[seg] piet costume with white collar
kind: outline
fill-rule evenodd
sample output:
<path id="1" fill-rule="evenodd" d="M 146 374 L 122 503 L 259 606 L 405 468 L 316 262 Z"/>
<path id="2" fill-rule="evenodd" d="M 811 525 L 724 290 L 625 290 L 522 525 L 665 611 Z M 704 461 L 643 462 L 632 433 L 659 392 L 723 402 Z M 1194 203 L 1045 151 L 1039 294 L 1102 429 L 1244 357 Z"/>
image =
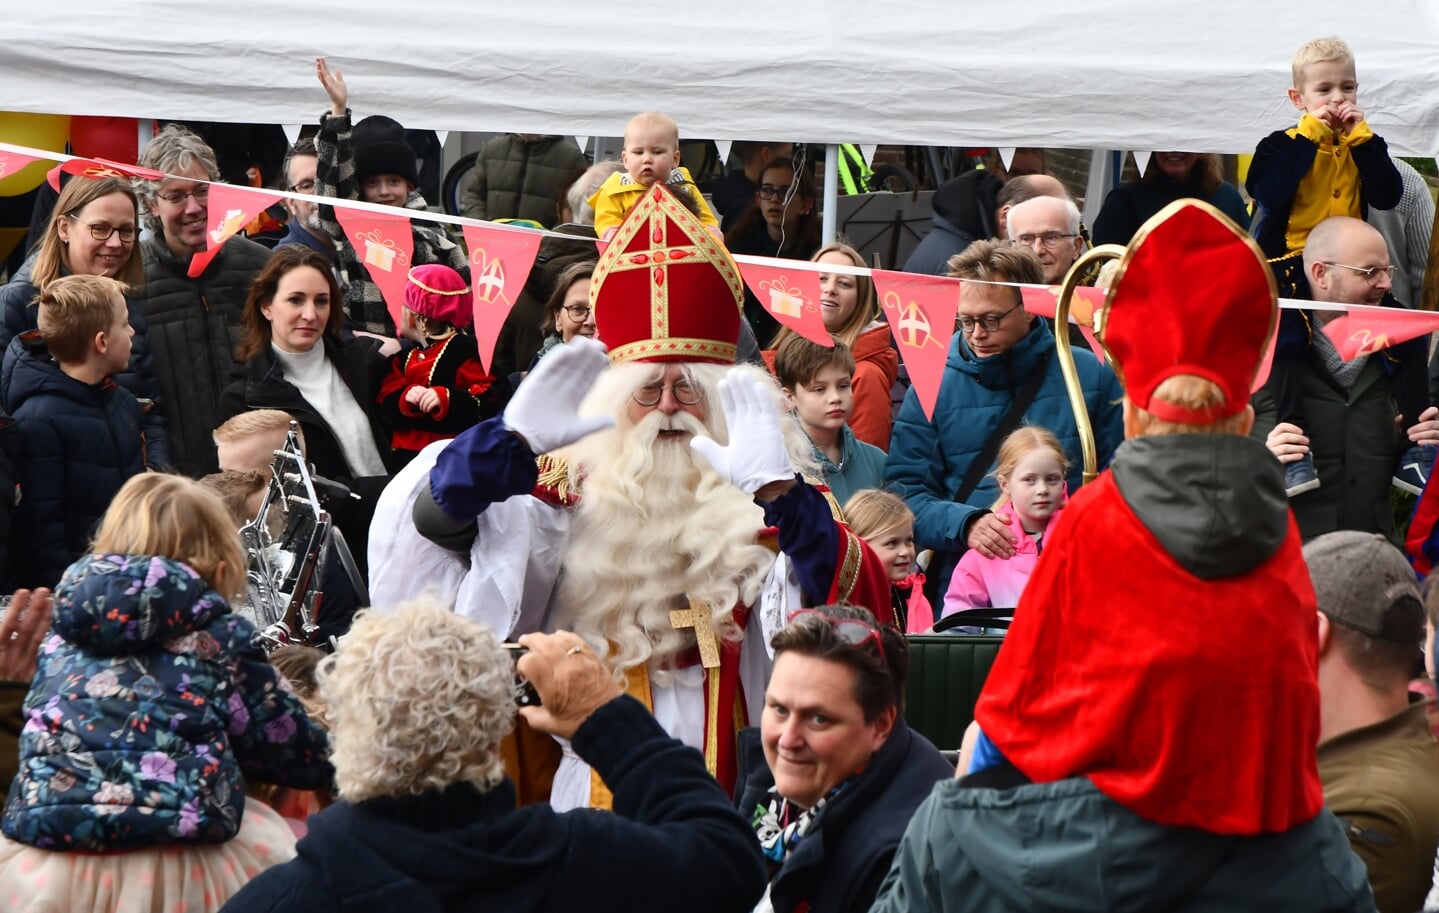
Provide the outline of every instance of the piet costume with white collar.
<path id="1" fill-rule="evenodd" d="M 876 555 L 841 523 L 823 489 L 797 479 L 771 380 L 754 368 L 733 365 L 741 317 L 742 282 L 732 258 L 665 188 L 655 187 L 637 204 L 604 252 L 590 286 L 600 343 L 580 337 L 554 350 L 521 384 L 505 413 L 419 455 L 377 512 L 374 536 L 391 526 L 377 556 L 382 591 L 403 560 L 411 585 L 419 568 L 456 592 L 456 610 L 512 637 L 530 631 L 573 627 L 628 676 L 629 692 L 651 708 L 668 733 L 703 751 L 710 769 L 727 788 L 734 787 L 736 731 L 758 719 L 772 658 L 767 643 L 795 608 L 845 599 L 864 606 L 892 623 L 887 575 Z M 665 434 L 639 446 L 640 452 L 679 458 L 688 483 L 656 493 L 641 487 L 646 467 L 619 466 L 625 440 L 643 441 L 632 428 L 612 429 L 636 388 L 654 373 L 622 366 L 685 364 L 702 399 L 705 420 L 679 414 L 712 437 Z M 467 572 L 459 555 L 440 559 L 406 539 L 404 513 L 417 497 L 455 521 L 477 517 Z M 549 795 L 558 809 L 608 803 L 608 789 L 566 746 Z M 744 596 L 718 607 L 693 597 L 694 590 L 726 589 Z M 638 628 L 640 646 L 625 657 L 615 643 Z M 618 370 L 639 378 L 633 386 L 605 386 L 606 378 L 626 382 Z M 672 530 L 673 540 L 652 542 L 657 529 Z M 715 558 L 727 548 L 743 560 Z"/>

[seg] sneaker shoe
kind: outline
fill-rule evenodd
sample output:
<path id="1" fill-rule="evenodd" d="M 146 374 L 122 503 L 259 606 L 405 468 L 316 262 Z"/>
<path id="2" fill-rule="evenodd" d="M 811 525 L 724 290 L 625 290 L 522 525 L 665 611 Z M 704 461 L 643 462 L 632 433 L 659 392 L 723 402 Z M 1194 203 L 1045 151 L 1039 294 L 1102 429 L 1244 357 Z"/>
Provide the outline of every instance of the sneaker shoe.
<path id="1" fill-rule="evenodd" d="M 1436 448 L 1413 444 L 1404 451 L 1398 462 L 1398 467 L 1392 479 L 1394 487 L 1416 494 L 1421 494 L 1433 469 L 1435 460 Z"/>
<path id="2" fill-rule="evenodd" d="M 1297 495 L 1320 487 L 1321 483 L 1315 469 L 1312 454 L 1306 454 L 1299 460 L 1285 464 L 1285 475 L 1286 495 L 1291 498 Z"/>

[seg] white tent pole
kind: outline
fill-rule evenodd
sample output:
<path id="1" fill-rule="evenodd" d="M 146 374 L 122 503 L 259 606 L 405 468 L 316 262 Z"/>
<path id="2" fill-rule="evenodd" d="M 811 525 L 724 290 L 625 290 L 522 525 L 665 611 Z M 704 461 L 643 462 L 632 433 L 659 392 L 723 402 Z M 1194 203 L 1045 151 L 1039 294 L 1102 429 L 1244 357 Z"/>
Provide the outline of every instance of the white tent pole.
<path id="1" fill-rule="evenodd" d="M 822 220 L 822 245 L 834 244 L 837 234 L 837 208 L 838 186 L 839 150 L 837 144 L 826 144 Z"/>

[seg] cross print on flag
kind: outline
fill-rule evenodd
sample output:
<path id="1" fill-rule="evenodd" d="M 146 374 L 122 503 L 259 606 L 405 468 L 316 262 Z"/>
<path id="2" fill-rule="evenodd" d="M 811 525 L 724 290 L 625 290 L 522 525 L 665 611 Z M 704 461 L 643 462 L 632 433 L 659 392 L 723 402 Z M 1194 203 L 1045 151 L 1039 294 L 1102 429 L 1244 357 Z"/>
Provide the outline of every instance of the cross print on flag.
<path id="1" fill-rule="evenodd" d="M 880 303 L 925 415 L 932 418 L 954 329 L 962 282 L 956 279 L 874 269 L 872 277 Z"/>

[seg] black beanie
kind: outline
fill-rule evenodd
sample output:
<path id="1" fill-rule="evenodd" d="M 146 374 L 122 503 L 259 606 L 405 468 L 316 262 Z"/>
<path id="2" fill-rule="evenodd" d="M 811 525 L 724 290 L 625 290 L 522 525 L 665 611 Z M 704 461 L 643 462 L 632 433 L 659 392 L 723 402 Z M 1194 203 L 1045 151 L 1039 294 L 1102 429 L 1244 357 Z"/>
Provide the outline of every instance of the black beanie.
<path id="1" fill-rule="evenodd" d="M 358 122 L 353 129 L 353 141 L 356 169 L 356 180 L 362 184 L 369 177 L 385 174 L 399 175 L 415 186 L 419 184 L 416 154 L 406 141 L 403 127 L 393 119 L 382 115 L 373 115 Z"/>

